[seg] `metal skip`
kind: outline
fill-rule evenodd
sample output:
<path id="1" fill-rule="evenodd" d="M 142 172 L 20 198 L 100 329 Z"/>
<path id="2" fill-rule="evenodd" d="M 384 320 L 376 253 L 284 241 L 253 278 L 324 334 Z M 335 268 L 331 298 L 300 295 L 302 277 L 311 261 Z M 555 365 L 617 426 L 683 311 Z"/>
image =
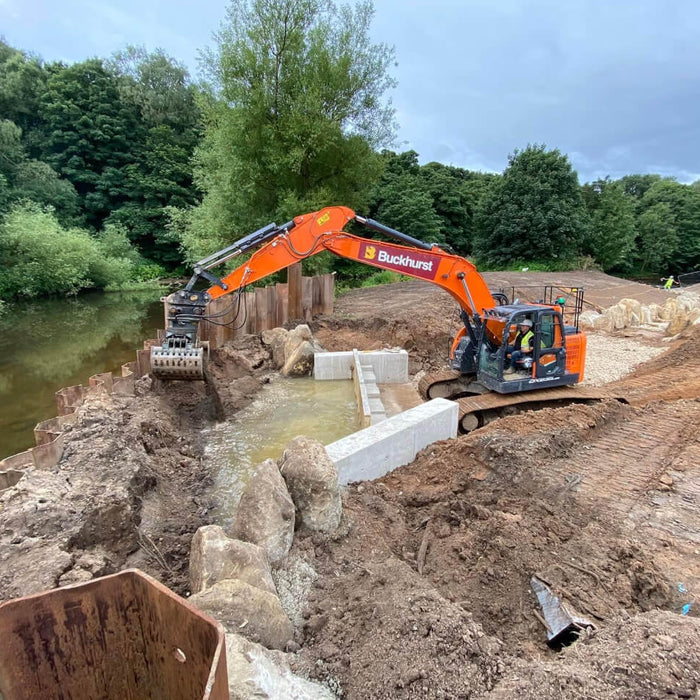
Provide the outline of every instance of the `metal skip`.
<path id="1" fill-rule="evenodd" d="M 115 699 L 224 700 L 229 698 L 224 631 L 222 627 L 154 579 L 135 569 L 91 581 L 9 601 L 0 605 L 0 694 L 6 700 L 74 700 Z"/>

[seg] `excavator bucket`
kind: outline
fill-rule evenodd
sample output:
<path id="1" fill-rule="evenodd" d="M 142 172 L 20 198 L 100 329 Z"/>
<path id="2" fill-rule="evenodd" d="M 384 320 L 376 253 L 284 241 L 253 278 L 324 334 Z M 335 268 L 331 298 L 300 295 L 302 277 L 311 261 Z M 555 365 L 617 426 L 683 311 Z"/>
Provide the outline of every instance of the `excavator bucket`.
<path id="1" fill-rule="evenodd" d="M 204 347 L 173 348 L 158 346 L 152 346 L 150 355 L 151 375 L 157 378 L 169 380 L 204 380 Z"/>

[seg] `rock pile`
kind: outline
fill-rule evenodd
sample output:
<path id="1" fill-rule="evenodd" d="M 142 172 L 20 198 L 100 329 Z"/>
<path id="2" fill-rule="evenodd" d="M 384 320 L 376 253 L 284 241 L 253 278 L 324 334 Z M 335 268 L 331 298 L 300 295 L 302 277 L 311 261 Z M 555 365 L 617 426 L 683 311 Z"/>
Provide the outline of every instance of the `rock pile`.
<path id="1" fill-rule="evenodd" d="M 227 657 L 231 698 L 241 699 L 291 697 L 312 700 L 325 700 L 334 696 L 324 687 L 293 675 L 282 651 L 298 650 L 290 617 L 293 611 L 284 609 L 273 580 L 271 567 L 283 566 L 292 544 L 296 526 L 327 535 L 334 533 L 342 519 L 342 507 L 336 469 L 320 442 L 303 436 L 290 441 L 278 464 L 270 459 L 258 465 L 242 496 L 229 537 L 221 527 L 212 525 L 199 528 L 193 539 L 190 554 L 191 603 L 219 621 L 227 631 Z"/>
<path id="2" fill-rule="evenodd" d="M 315 352 L 322 352 L 323 348 L 314 338 L 308 325 L 302 324 L 289 331 L 283 328 L 276 328 L 262 332 L 262 342 L 271 349 L 274 366 L 285 376 L 304 376 L 310 374 L 313 368 L 313 357 Z"/>
<path id="3" fill-rule="evenodd" d="M 669 298 L 663 306 L 656 304 L 642 305 L 639 301 L 632 299 L 624 299 L 600 313 L 593 311 L 587 311 L 582 314 L 580 319 L 582 327 L 609 332 L 629 327 L 650 326 L 664 331 L 669 336 L 676 335 L 689 326 L 700 324 L 700 295 L 686 292 Z"/>

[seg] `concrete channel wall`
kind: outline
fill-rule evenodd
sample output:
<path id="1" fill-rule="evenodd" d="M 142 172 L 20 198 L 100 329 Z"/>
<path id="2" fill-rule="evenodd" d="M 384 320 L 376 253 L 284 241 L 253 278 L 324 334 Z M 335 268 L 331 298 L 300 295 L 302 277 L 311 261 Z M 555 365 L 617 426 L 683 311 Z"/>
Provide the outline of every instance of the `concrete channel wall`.
<path id="1" fill-rule="evenodd" d="M 345 485 L 353 482 L 376 479 L 414 460 L 418 452 L 436 441 L 457 437 L 458 405 L 454 402 L 438 398 L 394 416 L 350 435 L 326 446 L 326 450 L 338 471 L 339 483 Z"/>
<path id="2" fill-rule="evenodd" d="M 361 357 L 363 365 L 368 363 L 374 373 L 377 383 L 404 383 L 409 381 L 408 370 L 408 354 L 404 349 L 398 350 L 362 351 L 332 352 L 314 353 L 314 379 L 319 380 L 336 380 L 351 379 L 355 360 L 355 352 Z"/>
<path id="3" fill-rule="evenodd" d="M 359 351 L 355 348 L 351 351 L 314 353 L 314 378 L 319 381 L 352 379 L 360 418 L 360 424 L 363 428 L 379 423 L 388 417 L 381 399 L 378 384 L 405 383 L 409 381 L 408 372 L 408 353 L 404 350 Z"/>
<path id="4" fill-rule="evenodd" d="M 412 462 L 419 451 L 436 441 L 457 436 L 458 408 L 456 403 L 442 399 L 435 399 L 388 418 L 381 400 L 378 384 L 400 384 L 408 382 L 408 353 L 404 350 L 389 350 L 361 352 L 356 351 L 316 353 L 314 357 L 314 376 L 316 380 L 334 380 L 353 379 L 362 429 L 325 447 L 336 466 L 341 484 L 378 478 L 398 467 Z"/>

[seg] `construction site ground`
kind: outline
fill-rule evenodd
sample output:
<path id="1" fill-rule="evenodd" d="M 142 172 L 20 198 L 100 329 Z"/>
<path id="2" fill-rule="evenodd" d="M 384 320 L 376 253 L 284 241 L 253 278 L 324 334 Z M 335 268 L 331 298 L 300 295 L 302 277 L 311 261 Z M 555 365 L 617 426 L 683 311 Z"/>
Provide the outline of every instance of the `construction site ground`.
<path id="1" fill-rule="evenodd" d="M 589 383 L 611 384 L 628 398 L 531 412 L 499 419 L 470 434 L 430 446 L 414 462 L 376 481 L 348 487 L 340 531 L 330 537 L 299 530 L 288 561 L 275 577 L 282 600 L 295 625 L 299 650 L 290 657 L 297 672 L 322 681 L 345 698 L 700 698 L 700 476 L 700 329 L 697 325 L 671 340 L 644 329 L 627 329 L 615 335 L 590 335 Z M 139 383 L 138 397 L 99 397 L 83 408 L 77 425 L 67 435 L 66 455 L 57 468 L 24 479 L 0 498 L 0 601 L 135 565 L 187 596 L 189 542 L 197 527 L 210 523 L 216 502 L 199 428 L 234 413 L 253 398 L 271 370 L 266 349 L 251 336 L 215 353 L 210 383 Z M 335 313 L 311 324 L 316 337 L 328 351 L 400 346 L 408 349 L 411 375 L 444 368 L 451 338 L 459 327 L 455 303 L 443 292 L 425 283 L 411 282 L 353 291 L 337 299 Z M 516 286 L 520 297 L 532 299 L 530 285 L 585 286 L 587 300 L 601 309 L 627 297 L 662 304 L 669 292 L 594 273 L 486 273 L 491 288 Z M 562 650 L 550 650 L 530 581 L 536 575 L 596 627 Z"/>

